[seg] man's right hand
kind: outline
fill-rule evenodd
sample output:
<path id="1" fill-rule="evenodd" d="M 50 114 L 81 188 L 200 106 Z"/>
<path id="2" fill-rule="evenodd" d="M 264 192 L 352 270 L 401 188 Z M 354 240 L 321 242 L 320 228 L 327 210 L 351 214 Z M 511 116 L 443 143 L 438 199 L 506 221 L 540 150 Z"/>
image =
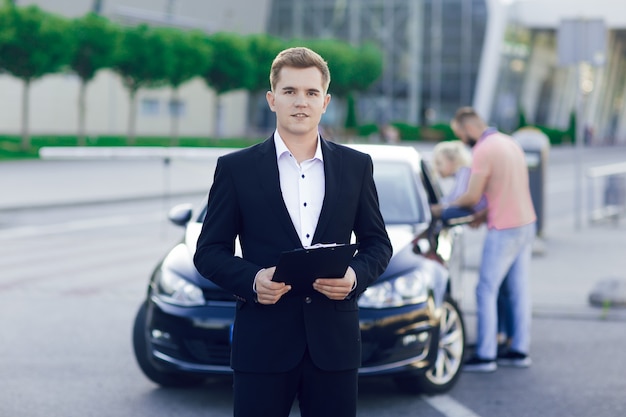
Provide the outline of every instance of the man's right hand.
<path id="1" fill-rule="evenodd" d="M 484 209 L 480 211 L 475 213 L 474 214 L 474 220 L 472 220 L 469 224 L 471 228 L 477 228 L 483 223 L 487 221 L 487 209 Z"/>
<path id="2" fill-rule="evenodd" d="M 257 294 L 257 300 L 260 304 L 269 305 L 277 303 L 284 294 L 291 290 L 291 286 L 281 282 L 274 282 L 272 280 L 276 267 L 272 267 L 259 271 L 256 276 L 255 279 L 254 287 Z"/>

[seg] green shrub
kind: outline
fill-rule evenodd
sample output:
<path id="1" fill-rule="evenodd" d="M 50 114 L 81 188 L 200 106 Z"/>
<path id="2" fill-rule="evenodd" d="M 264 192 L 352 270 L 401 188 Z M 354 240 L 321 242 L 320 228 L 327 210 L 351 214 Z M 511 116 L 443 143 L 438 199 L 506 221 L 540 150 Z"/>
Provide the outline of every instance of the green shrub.
<path id="1" fill-rule="evenodd" d="M 420 131 L 420 127 L 411 125 L 406 123 L 399 122 L 395 122 L 390 124 L 395 127 L 398 131 L 400 140 L 405 141 L 416 141 L 421 140 Z"/>
<path id="2" fill-rule="evenodd" d="M 377 125 L 373 123 L 369 124 L 361 125 L 357 128 L 357 135 L 361 137 L 367 137 L 375 133 L 378 133 L 379 131 L 378 125 Z"/>
<path id="3" fill-rule="evenodd" d="M 436 123 L 422 129 L 422 136 L 425 141 L 429 141 L 436 142 L 447 140 L 453 140 L 458 139 L 454 134 L 449 124 L 445 123 Z"/>

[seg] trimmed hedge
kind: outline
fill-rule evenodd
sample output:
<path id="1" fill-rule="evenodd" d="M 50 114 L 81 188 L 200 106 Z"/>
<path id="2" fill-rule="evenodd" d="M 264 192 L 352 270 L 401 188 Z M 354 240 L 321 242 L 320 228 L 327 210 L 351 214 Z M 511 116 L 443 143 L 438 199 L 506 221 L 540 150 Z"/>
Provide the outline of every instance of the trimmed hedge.
<path id="1" fill-rule="evenodd" d="M 0 160 L 4 160 L 34 158 L 38 158 L 39 149 L 43 147 L 66 146 L 77 146 L 77 137 L 69 135 L 31 136 L 31 147 L 27 152 L 20 149 L 20 136 L 6 135 L 8 136 L 0 136 Z M 197 137 L 183 137 L 179 139 L 179 146 L 186 147 L 245 147 L 261 141 L 263 139 L 237 138 L 226 138 L 220 139 Z M 114 147 L 127 145 L 127 141 L 125 136 L 92 136 L 87 138 L 87 146 Z M 136 137 L 134 146 L 149 146 L 170 147 L 170 137 L 158 137 Z"/>

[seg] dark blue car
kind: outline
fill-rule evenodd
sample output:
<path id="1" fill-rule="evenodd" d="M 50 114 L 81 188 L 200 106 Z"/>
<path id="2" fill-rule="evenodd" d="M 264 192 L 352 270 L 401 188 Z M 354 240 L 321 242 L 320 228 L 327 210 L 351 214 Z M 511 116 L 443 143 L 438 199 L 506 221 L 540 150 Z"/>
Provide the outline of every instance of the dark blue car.
<path id="1" fill-rule="evenodd" d="M 362 341 L 362 363 L 360 376 L 389 375 L 401 390 L 413 393 L 441 393 L 449 390 L 459 377 L 465 346 L 464 323 L 456 301 L 459 297 L 462 262 L 462 226 L 447 226 L 432 218 L 428 204 L 437 202 L 440 196 L 439 188 L 419 153 L 412 147 L 377 145 L 352 145 L 357 149 L 370 154 L 374 162 L 374 175 L 378 190 L 381 209 L 395 252 L 387 269 L 379 278 L 358 300 Z M 191 205 L 178 205 L 169 212 L 171 222 L 186 228 L 184 238 L 159 262 L 150 279 L 146 299 L 141 305 L 135 319 L 133 335 L 134 349 L 139 366 L 148 378 L 161 386 L 188 386 L 202 383 L 207 376 L 232 373 L 229 365 L 231 332 L 235 311 L 234 297 L 201 276 L 194 267 L 192 260 L 204 216 L 206 205 L 195 213 Z"/>

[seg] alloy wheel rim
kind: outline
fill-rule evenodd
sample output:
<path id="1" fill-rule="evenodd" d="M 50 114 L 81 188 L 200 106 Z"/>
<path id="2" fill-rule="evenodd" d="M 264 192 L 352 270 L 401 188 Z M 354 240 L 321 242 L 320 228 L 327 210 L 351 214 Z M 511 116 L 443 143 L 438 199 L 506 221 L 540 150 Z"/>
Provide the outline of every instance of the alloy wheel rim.
<path id="1" fill-rule="evenodd" d="M 434 366 L 426 373 L 426 377 L 434 384 L 441 385 L 448 383 L 458 372 L 462 362 L 464 336 L 460 318 L 456 310 L 449 302 L 444 302 L 442 308 L 442 314 L 440 320 L 440 334 L 437 357 Z"/>

